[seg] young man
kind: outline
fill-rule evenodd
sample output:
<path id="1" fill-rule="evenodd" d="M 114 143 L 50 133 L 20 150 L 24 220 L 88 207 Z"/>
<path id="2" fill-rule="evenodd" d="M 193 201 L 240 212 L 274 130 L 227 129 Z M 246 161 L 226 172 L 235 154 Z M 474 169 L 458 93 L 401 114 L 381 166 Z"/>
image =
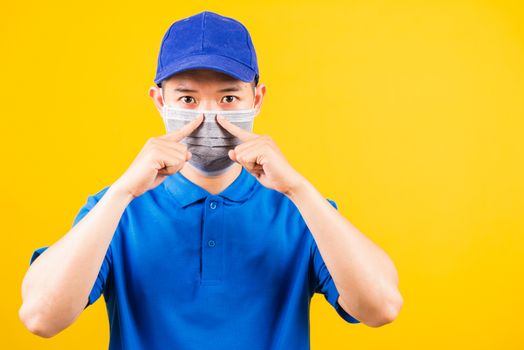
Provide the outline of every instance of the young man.
<path id="1" fill-rule="evenodd" d="M 345 321 L 376 327 L 394 321 L 402 305 L 396 269 L 386 253 L 368 239 L 337 211 L 335 202 L 324 198 L 311 183 L 291 166 L 270 136 L 254 134 L 250 127 L 221 116 L 236 111 L 260 111 L 266 86 L 258 83 L 259 75 L 255 51 L 247 29 L 238 21 L 210 12 L 203 12 L 172 24 L 162 41 L 154 87 L 148 92 L 165 119 L 170 109 L 186 111 L 220 111 L 190 118 L 179 128 L 164 135 L 150 138 L 125 173 L 110 186 L 91 196 L 76 218 L 70 231 L 54 244 L 35 251 L 22 285 L 23 303 L 19 312 L 21 320 L 31 332 L 44 337 L 51 337 L 72 324 L 84 309 L 104 294 L 110 325 L 110 349 L 309 349 L 309 305 L 314 292 L 321 293 Z"/>

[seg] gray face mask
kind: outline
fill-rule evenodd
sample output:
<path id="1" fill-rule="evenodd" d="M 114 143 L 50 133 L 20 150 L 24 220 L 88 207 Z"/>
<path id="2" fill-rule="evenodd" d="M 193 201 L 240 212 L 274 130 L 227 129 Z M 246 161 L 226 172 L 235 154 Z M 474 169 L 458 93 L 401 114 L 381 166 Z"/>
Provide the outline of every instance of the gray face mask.
<path id="1" fill-rule="evenodd" d="M 242 143 L 242 141 L 230 133 L 216 121 L 216 115 L 219 114 L 223 116 L 233 124 L 243 129 L 251 132 L 253 129 L 253 121 L 258 112 L 255 108 L 239 110 L 192 110 L 171 106 L 164 103 L 162 114 L 163 119 L 167 132 L 171 132 L 179 129 L 186 124 L 193 120 L 200 114 L 204 113 L 204 119 L 200 125 L 188 136 L 181 140 L 180 143 L 187 145 L 188 150 L 192 153 L 192 157 L 188 162 L 205 175 L 212 176 L 223 174 L 236 163 L 230 159 L 228 155 L 229 150 Z"/>

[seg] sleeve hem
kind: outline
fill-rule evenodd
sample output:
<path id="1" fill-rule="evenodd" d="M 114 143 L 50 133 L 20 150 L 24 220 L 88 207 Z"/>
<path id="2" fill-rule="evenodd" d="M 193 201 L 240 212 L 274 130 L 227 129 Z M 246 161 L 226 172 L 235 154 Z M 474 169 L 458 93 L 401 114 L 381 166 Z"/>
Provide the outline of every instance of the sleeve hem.
<path id="1" fill-rule="evenodd" d="M 333 281 L 331 279 L 329 287 L 330 291 L 329 293 L 325 295 L 326 300 L 333 306 L 341 318 L 342 317 L 346 322 L 351 323 L 356 324 L 361 322 L 344 310 L 340 304 L 338 303 L 338 299 L 340 295 Z M 329 299 L 328 297 L 329 294 Z"/>
<path id="2" fill-rule="evenodd" d="M 32 255 L 30 259 L 30 266 L 34 261 L 34 260 L 40 256 L 48 247 L 46 246 L 47 247 L 42 247 L 35 250 Z"/>

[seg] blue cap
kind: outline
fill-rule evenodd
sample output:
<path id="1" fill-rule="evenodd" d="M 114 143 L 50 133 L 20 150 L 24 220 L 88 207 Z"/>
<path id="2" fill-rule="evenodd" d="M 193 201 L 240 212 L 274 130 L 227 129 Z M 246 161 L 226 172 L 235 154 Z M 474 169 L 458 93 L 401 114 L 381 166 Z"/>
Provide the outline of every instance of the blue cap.
<path id="1" fill-rule="evenodd" d="M 246 82 L 258 81 L 259 73 L 256 53 L 249 32 L 243 24 L 233 18 L 225 17 L 213 12 L 205 11 L 173 23 L 163 37 L 158 58 L 157 72 L 154 81 L 159 87 L 161 81 L 179 72 L 191 69 L 204 68 L 210 69 L 224 73 Z"/>

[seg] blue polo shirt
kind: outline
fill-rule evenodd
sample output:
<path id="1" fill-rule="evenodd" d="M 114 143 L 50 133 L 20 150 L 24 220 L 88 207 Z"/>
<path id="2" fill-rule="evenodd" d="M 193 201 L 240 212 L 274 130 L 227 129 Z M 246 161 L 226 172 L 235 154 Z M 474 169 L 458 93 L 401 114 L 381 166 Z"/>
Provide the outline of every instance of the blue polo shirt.
<path id="1" fill-rule="evenodd" d="M 88 307 L 104 294 L 110 327 L 110 349 L 252 349 L 310 349 L 309 316 L 310 300 L 315 292 L 323 294 L 343 320 L 349 323 L 360 323 L 337 303 L 339 294 L 320 254 L 312 235 L 295 205 L 284 195 L 261 185 L 254 176 L 243 168 L 238 177 L 222 193 L 214 195 L 189 180 L 179 172 L 166 178 L 162 184 L 134 199 L 125 210 L 115 232 L 96 280 L 89 295 Z M 109 186 L 88 198 L 76 217 L 73 226 L 91 210 L 107 190 Z M 43 247 L 32 253 L 31 263 L 48 247 Z M 336 202 L 326 199 L 336 208 Z"/>

